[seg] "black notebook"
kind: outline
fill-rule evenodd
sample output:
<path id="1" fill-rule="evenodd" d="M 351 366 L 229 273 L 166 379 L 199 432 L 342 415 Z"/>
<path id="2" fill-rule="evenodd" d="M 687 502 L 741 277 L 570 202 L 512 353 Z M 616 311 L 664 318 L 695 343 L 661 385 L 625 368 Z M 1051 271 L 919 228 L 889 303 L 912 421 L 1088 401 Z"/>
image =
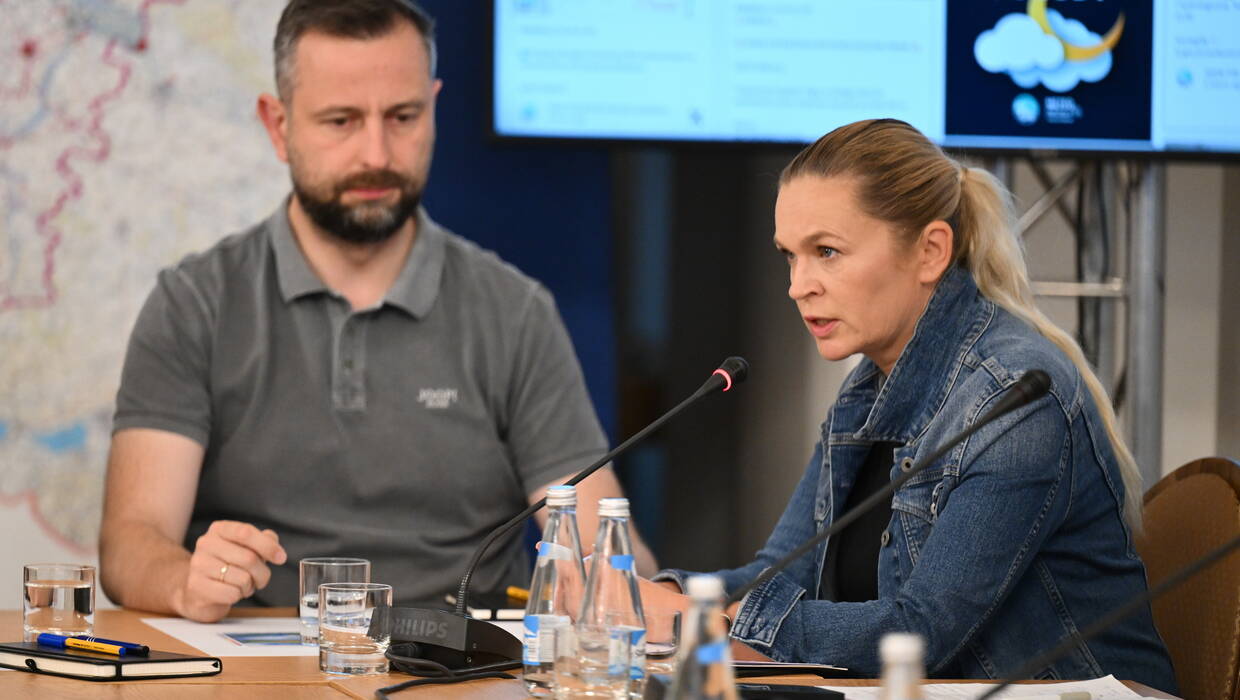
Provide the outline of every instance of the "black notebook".
<path id="1" fill-rule="evenodd" d="M 98 681 L 135 680 L 174 677 L 215 675 L 221 672 L 222 664 L 219 658 L 186 655 L 167 652 L 151 651 L 149 656 L 119 656 L 72 649 L 61 649 L 30 642 L 0 644 L 0 666 L 23 671 Z"/>

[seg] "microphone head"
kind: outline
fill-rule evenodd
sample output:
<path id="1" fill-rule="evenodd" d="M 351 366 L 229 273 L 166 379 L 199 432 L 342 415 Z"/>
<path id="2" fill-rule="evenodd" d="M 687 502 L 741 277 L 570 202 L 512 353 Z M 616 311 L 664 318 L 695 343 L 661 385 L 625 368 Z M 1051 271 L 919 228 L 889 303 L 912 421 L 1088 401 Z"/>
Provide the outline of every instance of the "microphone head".
<path id="1" fill-rule="evenodd" d="M 737 356 L 730 356 L 720 365 L 719 369 L 728 375 L 731 379 L 731 383 L 740 383 L 746 379 L 749 369 L 749 364 L 744 358 Z"/>
<path id="2" fill-rule="evenodd" d="M 1026 371 L 1012 387 L 1020 394 L 1021 400 L 1019 405 L 1025 405 L 1039 399 L 1048 393 L 1052 384 L 1051 379 L 1047 373 L 1039 368 Z"/>

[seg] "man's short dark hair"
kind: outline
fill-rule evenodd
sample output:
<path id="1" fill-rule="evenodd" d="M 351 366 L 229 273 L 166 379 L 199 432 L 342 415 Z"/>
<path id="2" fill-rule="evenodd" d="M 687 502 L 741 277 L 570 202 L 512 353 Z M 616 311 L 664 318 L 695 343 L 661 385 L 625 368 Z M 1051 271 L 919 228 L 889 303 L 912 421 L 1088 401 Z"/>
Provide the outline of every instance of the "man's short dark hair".
<path id="1" fill-rule="evenodd" d="M 295 51 L 297 43 L 305 33 L 315 31 L 334 37 L 356 39 L 372 39 L 384 36 L 395 28 L 402 19 L 411 22 L 424 39 L 428 54 L 430 73 L 434 77 L 436 70 L 437 56 L 434 33 L 434 22 L 430 15 L 412 0 L 289 0 L 278 22 L 273 48 L 277 91 L 281 99 L 287 102 L 292 96 Z"/>

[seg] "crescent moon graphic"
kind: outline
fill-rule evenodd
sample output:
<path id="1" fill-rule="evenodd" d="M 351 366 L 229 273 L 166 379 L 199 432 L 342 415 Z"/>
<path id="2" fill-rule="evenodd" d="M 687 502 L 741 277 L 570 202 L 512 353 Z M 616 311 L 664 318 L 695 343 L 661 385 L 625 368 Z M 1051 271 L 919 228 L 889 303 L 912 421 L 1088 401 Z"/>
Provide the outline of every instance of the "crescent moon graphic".
<path id="1" fill-rule="evenodd" d="M 1121 12 L 1113 25 L 1098 44 L 1085 47 L 1069 43 L 1055 33 L 1047 17 L 1047 0 L 1028 0 L 1026 12 L 1043 30 L 1047 34 L 1053 36 L 1063 44 L 1065 60 L 1074 61 L 1087 61 L 1094 58 L 1111 49 L 1117 44 L 1122 34 L 1125 23 L 1125 15 Z"/>

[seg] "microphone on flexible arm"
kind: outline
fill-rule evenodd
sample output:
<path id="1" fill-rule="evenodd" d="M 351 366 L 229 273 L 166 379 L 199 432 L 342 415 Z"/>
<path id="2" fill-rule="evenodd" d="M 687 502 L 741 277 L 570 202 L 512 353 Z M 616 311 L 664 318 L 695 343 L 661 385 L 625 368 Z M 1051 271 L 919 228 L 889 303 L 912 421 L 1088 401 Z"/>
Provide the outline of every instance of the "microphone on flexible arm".
<path id="1" fill-rule="evenodd" d="M 460 582 L 454 611 L 414 608 L 378 608 L 372 617 L 371 630 L 377 631 L 390 624 L 392 644 L 404 643 L 413 646 L 410 653 L 398 653 L 395 647 L 387 654 L 398 666 L 413 667 L 419 675 L 438 676 L 424 681 L 461 680 L 466 673 L 471 677 L 520 666 L 522 643 L 502 628 L 488 622 L 472 618 L 467 613 L 469 589 L 473 573 L 487 549 L 496 541 L 545 505 L 545 497 L 532 504 L 490 533 L 480 544 L 471 559 Z M 635 445 L 685 409 L 716 391 L 727 391 L 747 377 L 749 366 L 743 358 L 734 356 L 726 359 L 694 393 L 650 424 L 567 481 L 564 485 L 575 485 Z"/>
<path id="2" fill-rule="evenodd" d="M 983 415 L 967 428 L 954 436 L 882 488 L 872 494 L 842 516 L 836 519 L 824 530 L 809 539 L 771 566 L 750 582 L 730 595 L 725 603 L 725 607 L 741 600 L 752 590 L 768 581 L 794 561 L 868 512 L 958 444 L 999 417 L 1015 409 L 1028 404 L 1047 394 L 1051 387 L 1050 375 L 1040 369 L 1032 369 L 1024 373 L 1007 391 L 988 412 Z"/>

